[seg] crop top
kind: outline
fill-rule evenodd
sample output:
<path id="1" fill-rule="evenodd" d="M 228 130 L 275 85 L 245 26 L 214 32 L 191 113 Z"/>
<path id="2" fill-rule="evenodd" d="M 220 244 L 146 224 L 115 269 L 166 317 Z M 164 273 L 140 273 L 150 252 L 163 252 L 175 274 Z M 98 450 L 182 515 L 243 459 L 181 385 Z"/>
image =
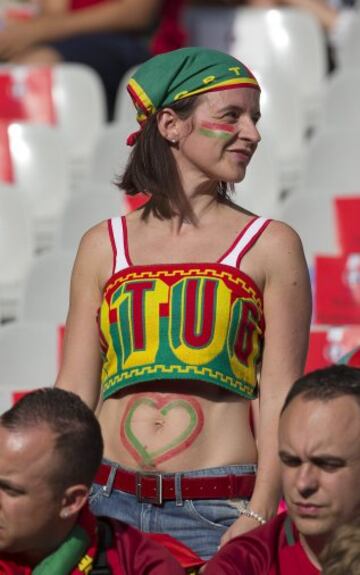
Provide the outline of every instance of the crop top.
<path id="1" fill-rule="evenodd" d="M 244 228 L 228 251 L 216 263 L 133 265 L 130 261 L 127 242 L 126 221 L 124 217 L 115 217 L 107 222 L 114 256 L 113 272 L 105 287 L 98 317 L 103 364 L 101 378 L 103 398 L 108 398 L 120 390 L 141 382 L 182 380 L 185 385 L 196 380 L 211 383 L 250 399 L 257 396 L 257 368 L 260 361 L 265 327 L 262 294 L 253 280 L 239 269 L 242 257 L 256 241 L 266 227 L 270 220 L 257 216 Z"/>

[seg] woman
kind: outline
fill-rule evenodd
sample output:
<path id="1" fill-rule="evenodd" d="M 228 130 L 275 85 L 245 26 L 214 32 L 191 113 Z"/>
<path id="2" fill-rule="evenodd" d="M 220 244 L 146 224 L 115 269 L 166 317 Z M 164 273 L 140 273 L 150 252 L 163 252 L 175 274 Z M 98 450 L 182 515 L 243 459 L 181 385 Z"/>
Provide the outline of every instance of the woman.
<path id="1" fill-rule="evenodd" d="M 150 198 L 142 209 L 91 228 L 81 241 L 73 272 L 70 309 L 66 329 L 64 359 L 57 385 L 75 391 L 94 409 L 98 403 L 101 371 L 102 397 L 99 415 L 105 442 L 105 461 L 96 478 L 92 503 L 95 513 L 118 517 L 146 531 L 167 532 L 185 543 L 206 560 L 221 543 L 264 522 L 276 512 L 279 494 L 276 436 L 278 414 L 288 387 L 302 372 L 306 351 L 310 314 L 310 288 L 301 243 L 295 232 L 283 223 L 268 220 L 236 207 L 226 195 L 227 184 L 243 180 L 248 164 L 260 140 L 256 124 L 260 116 L 258 82 L 244 65 L 229 55 L 202 48 L 186 48 L 156 57 L 143 64 L 129 82 L 129 91 L 137 109 L 141 130 L 128 139 L 136 145 L 120 184 L 130 195 L 144 189 Z M 260 422 L 256 444 L 249 423 L 250 401 L 258 395 L 257 373 L 260 364 Z M 103 356 L 97 355 L 98 339 L 95 320 L 97 309 Z"/>

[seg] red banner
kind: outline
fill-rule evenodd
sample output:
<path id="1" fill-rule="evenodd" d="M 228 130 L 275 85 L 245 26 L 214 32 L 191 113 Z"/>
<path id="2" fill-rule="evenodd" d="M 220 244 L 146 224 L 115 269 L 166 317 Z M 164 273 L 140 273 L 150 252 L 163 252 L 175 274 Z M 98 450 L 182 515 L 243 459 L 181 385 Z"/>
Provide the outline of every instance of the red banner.
<path id="1" fill-rule="evenodd" d="M 360 196 L 335 198 L 335 204 L 336 222 L 339 242 L 342 253 L 346 254 L 356 252 L 360 253 Z"/>
<path id="2" fill-rule="evenodd" d="M 24 121 L 41 122 L 51 124 L 56 124 L 56 119 L 55 108 L 52 96 L 52 73 L 51 68 L 42 67 L 38 68 L 16 67 L 12 67 L 0 72 L 0 120 L 4 120 L 8 122 L 17 121 Z"/>
<path id="3" fill-rule="evenodd" d="M 10 148 L 8 133 L 8 127 L 6 122 L 0 122 L 0 181 L 7 183 L 13 183 L 14 179 L 12 162 Z M 0 88 L 1 91 L 1 85 Z"/>
<path id="4" fill-rule="evenodd" d="M 333 325 L 356 324 L 360 324 L 360 253 L 352 253 L 345 256 L 318 256 L 315 261 L 315 276 L 316 280 L 315 301 L 315 319 L 316 323 Z"/>
<path id="5" fill-rule="evenodd" d="M 360 325 L 353 326 L 331 327 L 318 330 L 313 330 L 310 335 L 309 348 L 305 369 L 305 373 L 328 366 L 339 361 L 345 355 L 355 348 L 360 344 Z"/>

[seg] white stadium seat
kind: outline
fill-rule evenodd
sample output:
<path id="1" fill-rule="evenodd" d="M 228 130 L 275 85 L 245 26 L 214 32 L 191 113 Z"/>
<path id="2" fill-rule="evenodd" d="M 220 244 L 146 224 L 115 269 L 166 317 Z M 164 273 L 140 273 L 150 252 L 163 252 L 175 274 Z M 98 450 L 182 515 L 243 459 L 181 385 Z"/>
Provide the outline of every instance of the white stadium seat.
<path id="1" fill-rule="evenodd" d="M 12 398 L 8 392 L 25 392 L 36 388 L 50 386 L 54 384 L 59 367 L 60 335 L 57 325 L 52 323 L 32 322 L 13 322 L 0 326 L 0 408 L 5 409 L 11 405 L 3 405 Z"/>
<path id="2" fill-rule="evenodd" d="M 24 321 L 49 321 L 61 324 L 65 324 L 68 309 L 71 272 L 74 261 L 74 256 L 73 252 L 58 251 L 51 252 L 38 256 L 33 262 L 23 283 L 22 297 L 20 302 L 18 318 Z"/>
<path id="3" fill-rule="evenodd" d="M 0 184 L 0 320 L 14 318 L 18 312 L 18 308 L 23 282 L 33 260 L 34 247 L 31 223 L 24 198 L 15 185 Z"/>
<path id="4" fill-rule="evenodd" d="M 54 227 L 63 210 L 70 189 L 69 174 L 69 165 L 64 142 L 59 132 L 54 128 L 44 124 L 30 124 L 24 123 L 11 123 L 8 128 L 9 142 L 15 182 L 26 199 L 31 216 L 33 220 L 36 248 L 41 250 L 52 246 Z"/>

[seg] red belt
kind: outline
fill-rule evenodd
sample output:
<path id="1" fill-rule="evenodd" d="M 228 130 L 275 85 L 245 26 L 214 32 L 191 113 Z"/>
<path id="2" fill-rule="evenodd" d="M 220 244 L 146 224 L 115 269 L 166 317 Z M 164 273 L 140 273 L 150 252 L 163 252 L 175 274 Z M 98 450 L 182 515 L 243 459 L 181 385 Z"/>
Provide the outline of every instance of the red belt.
<path id="1" fill-rule="evenodd" d="M 175 474 L 163 474 L 159 472 L 134 472 L 102 464 L 95 477 L 95 483 L 106 486 L 109 482 L 109 492 L 113 488 L 135 495 L 138 501 L 160 505 L 166 500 L 176 500 L 175 479 Z M 192 477 L 181 476 L 181 491 L 183 499 L 219 499 L 250 498 L 253 491 L 256 476 L 252 474 L 244 475 L 228 475 L 224 476 Z M 115 475 L 111 478 L 111 474 Z"/>

